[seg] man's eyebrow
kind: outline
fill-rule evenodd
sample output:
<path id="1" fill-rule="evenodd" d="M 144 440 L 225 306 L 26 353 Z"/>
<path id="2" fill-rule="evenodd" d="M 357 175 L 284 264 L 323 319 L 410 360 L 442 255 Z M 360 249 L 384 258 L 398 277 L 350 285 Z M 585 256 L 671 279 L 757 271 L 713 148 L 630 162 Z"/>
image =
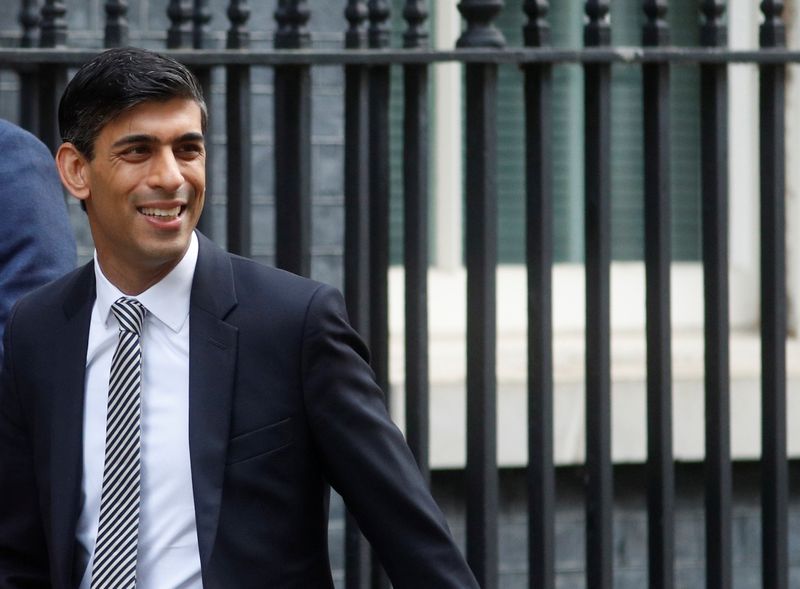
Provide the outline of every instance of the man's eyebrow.
<path id="1" fill-rule="evenodd" d="M 157 143 L 158 139 L 154 135 L 140 134 L 131 134 L 123 137 L 113 143 L 111 147 L 115 148 L 127 145 L 147 143 L 148 144 Z M 177 138 L 176 142 L 204 142 L 204 137 L 202 133 L 194 132 L 188 132 Z"/>
<path id="2" fill-rule="evenodd" d="M 154 143 L 158 140 L 154 136 L 145 134 L 134 134 L 125 136 L 114 142 L 111 147 L 113 148 L 120 147 L 126 145 L 141 143 Z"/>
<path id="3" fill-rule="evenodd" d="M 204 137 L 202 133 L 194 132 L 188 132 L 178 138 L 178 142 L 204 142 Z"/>

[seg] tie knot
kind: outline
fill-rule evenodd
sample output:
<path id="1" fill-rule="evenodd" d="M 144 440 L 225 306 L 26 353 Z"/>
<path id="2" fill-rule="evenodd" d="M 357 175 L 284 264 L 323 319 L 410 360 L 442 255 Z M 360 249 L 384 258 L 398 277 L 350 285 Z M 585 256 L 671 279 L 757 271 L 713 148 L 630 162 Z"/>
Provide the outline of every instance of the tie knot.
<path id="1" fill-rule="evenodd" d="M 137 334 L 141 334 L 142 325 L 146 311 L 145 307 L 137 300 L 132 298 L 121 297 L 112 305 L 111 309 L 119 324 L 120 330 Z"/>

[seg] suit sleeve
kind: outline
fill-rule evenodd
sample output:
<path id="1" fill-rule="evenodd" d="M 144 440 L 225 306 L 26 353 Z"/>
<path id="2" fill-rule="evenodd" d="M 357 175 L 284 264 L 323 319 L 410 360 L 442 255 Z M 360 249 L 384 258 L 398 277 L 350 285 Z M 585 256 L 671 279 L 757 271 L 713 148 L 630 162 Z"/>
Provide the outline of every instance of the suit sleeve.
<path id="1" fill-rule="evenodd" d="M 74 269 L 76 262 L 76 247 L 69 221 L 61 185 L 52 156 L 46 147 L 32 135 L 8 123 L 0 121 L 0 152 L 4 153 L 0 161 L 0 281 L 0 334 L 13 304 L 24 294 Z M 2 356 L 2 344 L 0 344 L 0 359 Z"/>
<path id="2" fill-rule="evenodd" d="M 48 558 L 38 500 L 30 435 L 24 417 L 15 380 L 13 345 L 13 312 L 4 336 L 6 351 L 0 376 L 0 589 L 36 589 L 49 587 Z"/>
<path id="3" fill-rule="evenodd" d="M 336 289 L 322 285 L 316 292 L 308 308 L 304 332 L 303 359 L 304 395 L 311 428 L 328 478 L 334 488 L 341 494 L 365 535 L 379 554 L 381 561 L 396 589 L 427 587 L 460 589 L 478 587 L 422 477 L 402 434 L 389 418 L 383 396 L 368 365 L 366 347 L 348 323 L 343 299 Z"/>

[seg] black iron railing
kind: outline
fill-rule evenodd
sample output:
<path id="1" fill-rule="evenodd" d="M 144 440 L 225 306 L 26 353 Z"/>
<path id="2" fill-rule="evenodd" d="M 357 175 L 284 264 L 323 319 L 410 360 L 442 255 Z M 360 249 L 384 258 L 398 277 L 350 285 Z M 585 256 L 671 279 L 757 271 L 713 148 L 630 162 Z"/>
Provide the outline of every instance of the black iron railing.
<path id="1" fill-rule="evenodd" d="M 405 1 L 404 49 L 388 49 L 388 4 L 383 0 L 347 0 L 345 48 L 325 51 L 309 49 L 309 7 L 304 1 L 279 0 L 273 50 L 249 49 L 248 2 L 231 0 L 227 12 L 230 23 L 225 50 L 208 49 L 208 2 L 171 1 L 166 52 L 194 68 L 207 90 L 215 67 L 226 73 L 227 231 L 229 250 L 251 254 L 251 172 L 251 151 L 250 72 L 254 66 L 274 67 L 276 265 L 303 274 L 309 274 L 311 222 L 311 67 L 336 66 L 344 68 L 345 291 L 354 325 L 371 344 L 376 377 L 388 392 L 389 108 L 390 69 L 402 67 L 404 88 L 403 137 L 406 401 L 407 438 L 425 476 L 429 476 L 427 267 L 428 263 L 429 67 L 437 62 L 465 63 L 467 326 L 467 557 L 483 588 L 498 586 L 498 467 L 496 459 L 496 324 L 497 207 L 496 168 L 497 65 L 516 64 L 524 71 L 527 205 L 528 332 L 529 482 L 529 575 L 531 588 L 552 589 L 555 585 L 552 327 L 553 203 L 551 129 L 552 71 L 565 64 L 581 64 L 584 72 L 585 126 L 586 420 L 586 570 L 588 587 L 606 589 L 613 585 L 613 490 L 611 449 L 610 298 L 610 74 L 615 62 L 642 68 L 645 186 L 649 570 L 650 588 L 674 588 L 675 525 L 671 395 L 669 125 L 670 68 L 678 64 L 698 64 L 701 72 L 702 233 L 705 298 L 706 524 L 707 587 L 732 587 L 729 337 L 727 65 L 733 63 L 756 64 L 760 69 L 761 230 L 763 586 L 772 589 L 788 588 L 786 409 L 786 282 L 784 207 L 784 81 L 787 64 L 800 62 L 800 52 L 786 50 L 781 0 L 762 1 L 761 50 L 727 50 L 724 1 L 699 0 L 701 47 L 670 47 L 666 0 L 643 0 L 641 47 L 617 47 L 610 45 L 608 0 L 585 1 L 584 49 L 550 48 L 547 0 L 526 0 L 520 19 L 526 46 L 509 48 L 492 22 L 502 6 L 501 0 L 462 0 L 459 8 L 467 26 L 454 50 L 430 50 L 427 45 L 427 8 L 422 0 Z M 68 48 L 64 1 L 46 0 L 39 16 L 35 0 L 22 1 L 20 47 L 0 49 L 0 68 L 18 71 L 22 96 L 20 121 L 53 148 L 57 143 L 55 107 L 70 68 L 91 58 L 98 50 Z M 369 564 L 364 542 L 351 518 L 346 519 L 346 587 L 386 586 L 378 563 Z M 128 43 L 127 2 L 106 1 L 106 47 Z"/>

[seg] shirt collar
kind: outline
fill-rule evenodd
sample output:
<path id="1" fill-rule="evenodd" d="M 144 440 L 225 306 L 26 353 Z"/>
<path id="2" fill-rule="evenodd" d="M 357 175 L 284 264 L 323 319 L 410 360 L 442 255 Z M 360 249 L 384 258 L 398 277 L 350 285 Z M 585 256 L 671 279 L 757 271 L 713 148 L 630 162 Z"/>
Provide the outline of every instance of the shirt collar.
<path id="1" fill-rule="evenodd" d="M 193 231 L 187 252 L 178 264 L 161 280 L 134 298 L 144 305 L 148 312 L 176 333 L 180 331 L 189 314 L 191 290 L 198 254 L 198 240 Z M 96 306 L 104 323 L 107 328 L 111 315 L 111 306 L 119 298 L 125 295 L 105 277 L 99 265 L 96 250 L 93 258 L 96 281 Z"/>

